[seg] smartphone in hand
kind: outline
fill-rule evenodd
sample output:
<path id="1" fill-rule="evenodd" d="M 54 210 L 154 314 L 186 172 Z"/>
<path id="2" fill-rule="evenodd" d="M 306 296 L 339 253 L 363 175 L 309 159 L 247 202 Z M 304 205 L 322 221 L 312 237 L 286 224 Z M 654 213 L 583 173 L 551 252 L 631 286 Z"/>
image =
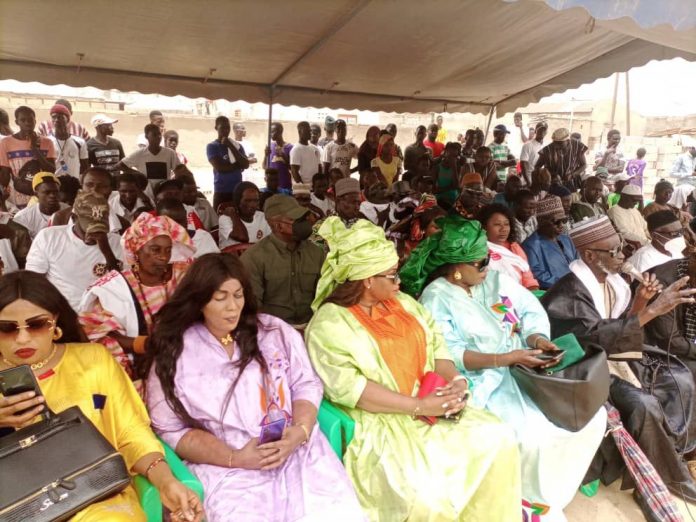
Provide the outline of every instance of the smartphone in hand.
<path id="1" fill-rule="evenodd" d="M 29 365 L 22 365 L 15 367 L 0 371 L 0 394 L 6 397 L 17 395 L 26 392 L 33 391 L 37 397 L 42 395 L 42 393 L 35 376 Z M 15 415 L 22 415 L 33 408 L 29 408 L 24 410 L 16 412 Z"/>
<path id="2" fill-rule="evenodd" d="M 282 417 L 267 424 L 262 425 L 259 440 L 259 444 L 264 444 L 277 441 L 281 439 L 287 422 L 285 418 Z"/>

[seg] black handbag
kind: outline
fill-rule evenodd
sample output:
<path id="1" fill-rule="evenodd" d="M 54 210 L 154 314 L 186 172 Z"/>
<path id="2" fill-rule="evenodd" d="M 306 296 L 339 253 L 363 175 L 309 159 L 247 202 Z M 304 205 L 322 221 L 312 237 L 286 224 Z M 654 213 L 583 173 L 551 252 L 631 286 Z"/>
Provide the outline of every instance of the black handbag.
<path id="1" fill-rule="evenodd" d="M 544 414 L 553 424 L 569 431 L 576 432 L 584 428 L 607 400 L 609 395 L 610 378 L 606 355 L 603 349 L 595 344 L 586 344 L 585 349 L 585 357 L 573 365 L 554 373 L 529 368 L 519 365 L 511 367 L 512 375 L 523 392 L 528 395 Z"/>
<path id="2" fill-rule="evenodd" d="M 78 407 L 74 406 L 58 414 L 49 411 L 45 419 L 0 438 L 0 522 L 30 521 L 35 522 L 67 520 L 81 510 L 94 503 L 116 494 L 126 488 L 131 480 L 123 458 Z"/>

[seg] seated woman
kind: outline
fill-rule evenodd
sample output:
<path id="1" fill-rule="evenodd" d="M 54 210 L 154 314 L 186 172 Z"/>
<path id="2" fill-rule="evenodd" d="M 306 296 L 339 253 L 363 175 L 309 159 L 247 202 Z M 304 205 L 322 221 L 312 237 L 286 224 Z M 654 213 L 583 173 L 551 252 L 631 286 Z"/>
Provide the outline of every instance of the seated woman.
<path id="1" fill-rule="evenodd" d="M 486 233 L 488 241 L 488 249 L 490 257 L 489 269 L 506 274 L 518 283 L 530 290 L 535 290 L 539 288 L 539 284 L 533 275 L 529 266 L 525 252 L 516 240 L 516 230 L 512 225 L 514 221 L 514 217 L 510 208 L 501 204 L 491 204 L 482 208 L 477 217 Z"/>
<path id="2" fill-rule="evenodd" d="M 133 356 L 144 354 L 146 341 L 151 329 L 155 315 L 167 301 L 190 265 L 190 258 L 194 255 L 195 249 L 186 230 L 168 217 L 142 213 L 124 233 L 123 242 L 128 264 L 131 268 L 122 272 L 112 271 L 94 283 L 85 293 L 79 307 L 80 321 L 91 341 L 100 343 L 106 346 L 131 377 L 140 377 L 133 369 Z"/>
<path id="3" fill-rule="evenodd" d="M 347 411 L 356 423 L 355 436 L 347 448 L 343 461 L 370 520 L 459 520 L 514 521 L 520 519 L 519 457 L 512 432 L 489 413 L 476 409 L 466 408 L 467 380 L 459 375 L 448 353 L 442 337 L 429 314 L 414 300 L 398 291 L 397 257 L 393 244 L 384 238 L 383 230 L 366 221 L 359 221 L 348 230 L 337 217 L 327 218 L 319 231 L 330 247 L 322 272 L 314 304 L 316 312 L 306 331 L 308 349 L 316 370 L 323 381 L 326 396 Z M 415 396 L 425 372 L 436 372 L 449 383 L 421 399 Z M 432 426 L 419 419 L 420 415 L 439 417 L 438 422 Z M 444 418 L 460 412 L 458 424 Z"/>
<path id="4" fill-rule="evenodd" d="M 266 314 L 258 314 L 248 275 L 237 257 L 224 254 L 206 254 L 195 262 L 157 318 L 148 353 L 153 358 L 147 385 L 147 401 L 155 431 L 183 457 L 204 485 L 207 521 L 328 520 L 339 514 L 347 520 L 365 520 L 343 467 L 316 424 L 317 409 L 322 398 L 322 385 L 312 369 L 300 335 L 283 321 Z M 263 443 L 260 439 L 270 421 L 277 421 L 285 425 L 281 439 Z"/>
<path id="5" fill-rule="evenodd" d="M 150 429 L 148 415 L 130 380 L 103 346 L 88 343 L 74 312 L 64 297 L 44 276 L 29 271 L 20 271 L 0 277 L 0 370 L 28 364 L 32 367 L 40 385 L 43 397 L 32 397 L 33 391 L 0 399 L 0 432 L 5 428 L 17 428 L 33 421 L 42 412 L 44 403 L 57 413 L 76 405 L 99 431 L 121 453 L 131 473 L 145 475 L 159 491 L 163 504 L 172 511 L 172 521 L 198 521 L 203 519 L 203 511 L 197 496 L 175 479 L 163 457 L 162 447 Z M 147 521 L 134 488 L 130 486 L 120 493 L 86 508 L 70 519 L 74 522 L 118 522 Z M 94 399 L 97 395 L 106 398 L 101 408 L 95 406 Z M 23 414 L 15 413 L 29 409 Z"/>
<path id="6" fill-rule="evenodd" d="M 606 423 L 606 412 L 602 407 L 586 427 L 575 433 L 562 429 L 551 423 L 528 396 L 520 390 L 510 371 L 511 365 L 520 364 L 531 368 L 549 366 L 548 362 L 535 357 L 546 351 L 558 350 L 548 339 L 550 327 L 548 319 L 539 301 L 521 286 L 503 273 L 486 270 L 489 259 L 486 236 L 479 223 L 452 216 L 438 221 L 441 231 L 424 241 L 413 253 L 401 271 L 405 290 L 416 296 L 430 280 L 420 299 L 442 330 L 446 343 L 459 371 L 473 381 L 472 406 L 486 409 L 502 419 L 515 430 L 521 457 L 523 498 L 534 504 L 548 506 L 548 514 L 541 520 L 565 520 L 562 510 L 574 497 L 604 435 Z"/>

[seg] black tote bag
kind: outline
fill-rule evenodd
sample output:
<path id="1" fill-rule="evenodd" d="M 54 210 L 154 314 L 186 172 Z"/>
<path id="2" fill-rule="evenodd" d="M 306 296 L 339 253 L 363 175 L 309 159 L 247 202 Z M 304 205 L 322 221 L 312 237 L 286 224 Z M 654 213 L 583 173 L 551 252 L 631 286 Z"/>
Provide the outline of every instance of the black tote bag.
<path id="1" fill-rule="evenodd" d="M 0 522 L 18 522 L 23 521 L 42 522 L 66 520 L 87 506 L 116 494 L 128 486 L 131 479 L 122 456 L 84 415 L 78 407 L 74 406 L 58 414 L 50 412 L 45 419 L 0 438 Z"/>
<path id="2" fill-rule="evenodd" d="M 554 373 L 529 368 L 519 365 L 511 367 L 512 375 L 523 392 L 526 393 L 552 423 L 569 431 L 576 432 L 585 427 L 607 400 L 609 395 L 610 378 L 606 355 L 603 349 L 595 344 L 584 345 L 586 354 L 584 358 L 573 365 Z"/>

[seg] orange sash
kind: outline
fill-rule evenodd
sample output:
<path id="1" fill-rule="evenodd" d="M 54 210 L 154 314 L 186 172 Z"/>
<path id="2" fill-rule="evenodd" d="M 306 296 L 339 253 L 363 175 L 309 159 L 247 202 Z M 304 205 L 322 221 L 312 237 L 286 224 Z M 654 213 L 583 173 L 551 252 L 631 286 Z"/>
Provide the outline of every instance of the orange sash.
<path id="1" fill-rule="evenodd" d="M 403 308 L 399 300 L 394 299 L 382 302 L 386 310 L 376 306 L 372 308 L 372 314 L 368 315 L 358 304 L 348 308 L 350 311 L 378 344 L 381 355 L 388 367 L 397 385 L 399 392 L 409 396 L 413 394 L 415 384 L 420 381 L 424 374 L 427 354 L 425 332 L 417 319 Z"/>

